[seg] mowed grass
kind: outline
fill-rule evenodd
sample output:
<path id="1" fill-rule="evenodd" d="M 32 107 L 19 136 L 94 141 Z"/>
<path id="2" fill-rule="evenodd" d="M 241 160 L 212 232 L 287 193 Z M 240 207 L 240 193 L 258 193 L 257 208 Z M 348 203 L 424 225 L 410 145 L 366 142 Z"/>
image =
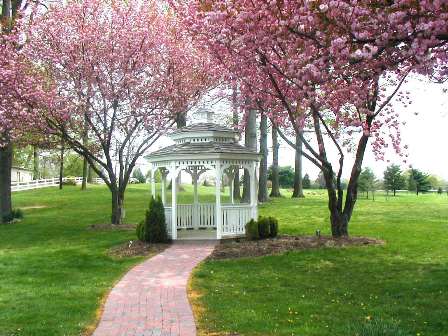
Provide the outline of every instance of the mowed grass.
<path id="1" fill-rule="evenodd" d="M 38 336 L 79 335 L 95 323 L 97 310 L 100 306 L 100 301 L 127 270 L 143 258 L 116 259 L 109 256 L 107 252 L 111 247 L 136 238 L 134 231 L 93 231 L 88 228 L 93 224 L 101 224 L 110 223 L 110 193 L 105 186 L 89 186 L 88 191 L 81 191 L 79 187 L 50 188 L 13 193 L 13 202 L 15 207 L 24 209 L 25 219 L 21 222 L 9 225 L 0 225 L 0 336 L 12 336 L 27 335 Z M 150 197 L 150 185 L 130 185 L 126 194 L 125 204 L 126 210 L 126 223 L 137 223 L 143 219 Z M 200 202 L 214 201 L 214 188 L 201 188 Z M 189 202 L 192 198 L 192 186 L 185 186 L 186 191 L 180 194 L 178 198 L 179 202 Z M 168 191 L 167 200 L 171 196 Z"/>
<path id="2" fill-rule="evenodd" d="M 448 335 L 448 285 L 448 197 L 436 195 L 401 195 L 395 198 L 377 197 L 376 201 L 359 200 L 350 229 L 352 234 L 376 237 L 386 240 L 387 245 L 380 247 L 314 250 L 261 258 L 227 261 L 206 261 L 196 272 L 192 281 L 193 289 L 203 295 L 198 302 L 205 308 L 200 320 L 200 329 L 222 333 L 236 331 L 243 335 L 348 335 L 345 331 L 348 324 L 368 318 L 395 319 L 400 327 L 410 331 L 410 335 Z M 142 258 L 118 259 L 108 256 L 107 252 L 110 247 L 135 238 L 134 232 L 102 232 L 87 230 L 90 225 L 110 222 L 110 194 L 105 186 L 93 186 L 87 191 L 81 192 L 78 187 L 67 187 L 62 191 L 52 188 L 14 193 L 14 205 L 25 209 L 25 220 L 12 225 L 0 225 L 0 336 L 21 335 L 79 335 L 94 323 L 101 299 L 119 278 Z M 328 215 L 324 193 L 320 191 L 309 191 L 304 200 L 278 199 L 260 207 L 260 213 L 279 217 L 281 234 L 313 234 L 317 228 L 328 234 Z M 131 185 L 126 195 L 126 223 L 136 223 L 142 219 L 150 196 L 148 185 Z M 201 188 L 201 202 L 214 201 L 214 188 Z M 188 186 L 179 196 L 180 203 L 191 202 L 192 188 Z"/>
<path id="3" fill-rule="evenodd" d="M 349 329 L 355 324 L 369 324 L 371 320 L 384 320 L 386 324 L 396 327 L 406 335 L 423 336 L 448 336 L 448 195 L 423 195 L 401 194 L 396 197 L 377 196 L 375 201 L 359 199 L 349 228 L 352 235 L 375 237 L 386 241 L 385 246 L 344 248 L 338 249 L 330 248 L 287 253 L 283 255 L 247 259 L 205 262 L 195 272 L 191 287 L 196 295 L 202 295 L 194 301 L 201 306 L 200 321 L 200 331 L 222 334 L 234 332 L 243 335 L 355 336 Z M 325 234 L 329 234 L 328 214 L 325 194 L 321 191 L 308 191 L 305 199 L 276 199 L 260 207 L 260 214 L 275 216 L 280 220 L 280 234 L 313 235 L 318 228 Z M 390 336 L 396 335 L 379 333 L 367 335 Z"/>

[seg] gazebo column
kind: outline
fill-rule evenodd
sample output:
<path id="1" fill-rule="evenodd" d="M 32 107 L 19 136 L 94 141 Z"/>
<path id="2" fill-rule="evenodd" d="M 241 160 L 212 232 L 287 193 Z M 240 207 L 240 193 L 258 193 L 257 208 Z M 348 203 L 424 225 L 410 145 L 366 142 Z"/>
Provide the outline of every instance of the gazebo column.
<path id="1" fill-rule="evenodd" d="M 177 181 L 178 181 L 177 177 L 179 173 L 174 165 L 170 168 L 172 169 L 171 175 L 172 197 L 171 211 L 172 219 L 171 221 L 172 225 L 172 239 L 175 240 L 177 239 Z"/>
<path id="2" fill-rule="evenodd" d="M 221 239 L 222 237 L 222 219 L 221 198 L 221 175 L 222 177 L 221 164 L 219 160 L 216 162 L 215 173 L 215 186 L 216 202 L 215 219 L 217 234 L 217 239 Z"/>
<path id="3" fill-rule="evenodd" d="M 256 220 L 257 220 L 258 216 L 257 205 L 258 201 L 257 196 L 257 166 L 256 162 L 252 162 L 250 172 L 250 199 L 251 213 L 251 217 Z"/>
<path id="4" fill-rule="evenodd" d="M 198 187 L 198 181 L 199 177 L 198 168 L 194 167 L 191 173 L 192 179 L 193 180 L 194 192 L 193 213 L 193 226 L 195 230 L 198 229 L 199 225 L 199 208 Z"/>

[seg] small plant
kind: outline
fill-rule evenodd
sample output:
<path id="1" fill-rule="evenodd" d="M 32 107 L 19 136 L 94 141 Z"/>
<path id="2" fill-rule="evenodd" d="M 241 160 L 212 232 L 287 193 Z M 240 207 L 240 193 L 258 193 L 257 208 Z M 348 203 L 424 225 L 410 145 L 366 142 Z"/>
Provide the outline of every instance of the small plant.
<path id="1" fill-rule="evenodd" d="M 14 209 L 8 214 L 3 216 L 1 222 L 4 223 L 9 223 L 14 221 L 15 220 L 19 220 L 23 219 L 24 215 L 22 210 L 20 209 Z"/>
<path id="2" fill-rule="evenodd" d="M 257 240 L 260 238 L 259 234 L 258 223 L 253 219 L 251 219 L 246 225 L 245 227 L 246 237 L 249 240 Z"/>
<path id="3" fill-rule="evenodd" d="M 77 184 L 76 179 L 75 181 L 75 177 L 67 177 L 64 179 L 62 184 L 65 186 L 76 186 Z"/>
<path id="4" fill-rule="evenodd" d="M 399 324 L 393 320 L 388 321 L 380 319 L 372 319 L 361 323 L 361 322 L 356 323 L 349 326 L 347 336 L 410 336 L 411 334 L 400 328 Z"/>
<path id="5" fill-rule="evenodd" d="M 269 237 L 270 237 L 270 222 L 269 218 L 265 217 L 260 217 L 258 221 L 258 226 L 259 238 L 261 239 L 265 239 Z"/>
<path id="6" fill-rule="evenodd" d="M 270 237 L 273 238 L 277 237 L 278 233 L 278 220 L 274 217 L 268 217 L 270 229 Z"/>
<path id="7" fill-rule="evenodd" d="M 163 243 L 168 242 L 169 239 L 166 227 L 164 206 L 160 197 L 157 197 L 157 199 L 151 198 L 149 208 L 146 212 L 145 220 L 139 223 L 136 229 L 136 233 L 139 240 L 144 241 L 150 243 Z"/>

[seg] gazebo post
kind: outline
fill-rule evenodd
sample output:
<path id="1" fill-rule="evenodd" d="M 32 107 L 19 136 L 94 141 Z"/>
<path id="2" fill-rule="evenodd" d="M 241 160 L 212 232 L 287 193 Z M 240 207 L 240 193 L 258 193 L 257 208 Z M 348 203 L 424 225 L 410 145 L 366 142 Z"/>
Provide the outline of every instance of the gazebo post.
<path id="1" fill-rule="evenodd" d="M 198 180 L 199 178 L 198 167 L 194 166 L 193 170 L 191 175 L 192 177 L 194 187 L 194 191 L 193 218 L 193 226 L 195 230 L 197 230 L 199 225 L 198 214 L 199 211 L 198 206 L 199 201 L 198 196 Z"/>
<path id="2" fill-rule="evenodd" d="M 177 173 L 176 168 L 173 164 L 172 168 L 172 178 L 171 182 L 172 190 L 172 200 L 171 204 L 172 208 L 171 207 L 172 222 L 171 220 L 172 226 L 172 240 L 176 240 L 177 238 L 177 181 L 178 171 Z"/>
<path id="3" fill-rule="evenodd" d="M 222 173 L 221 172 L 221 162 L 217 159 L 215 170 L 215 187 L 216 201 L 215 222 L 216 222 L 217 238 L 218 240 L 222 238 L 222 221 L 221 200 L 221 177 Z"/>
<path id="4" fill-rule="evenodd" d="M 257 190 L 256 186 L 257 176 L 257 167 L 256 162 L 252 162 L 251 164 L 250 175 L 250 195 L 251 213 L 251 217 L 256 220 L 258 216 L 257 211 Z"/>

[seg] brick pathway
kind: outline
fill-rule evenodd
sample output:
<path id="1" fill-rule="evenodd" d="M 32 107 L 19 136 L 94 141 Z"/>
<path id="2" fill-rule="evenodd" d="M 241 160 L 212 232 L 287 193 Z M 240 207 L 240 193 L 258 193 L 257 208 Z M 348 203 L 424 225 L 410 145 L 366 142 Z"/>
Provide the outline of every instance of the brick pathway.
<path id="1" fill-rule="evenodd" d="M 130 270 L 112 290 L 107 299 L 100 322 L 93 335 L 94 336 L 196 336 L 196 327 L 192 312 L 188 301 L 186 287 L 189 276 L 193 268 L 213 251 L 215 242 L 182 242 L 176 243 L 160 254 L 151 258 Z"/>

